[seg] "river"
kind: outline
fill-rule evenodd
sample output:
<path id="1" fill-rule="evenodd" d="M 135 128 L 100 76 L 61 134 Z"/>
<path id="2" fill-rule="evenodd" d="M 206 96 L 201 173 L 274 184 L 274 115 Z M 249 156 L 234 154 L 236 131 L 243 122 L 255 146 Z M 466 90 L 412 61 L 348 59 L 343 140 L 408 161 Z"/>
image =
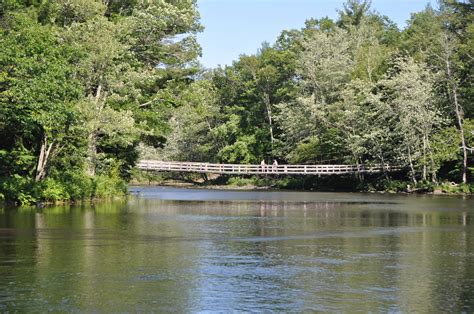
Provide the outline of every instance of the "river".
<path id="1" fill-rule="evenodd" d="M 474 312 L 474 200 L 469 198 L 420 195 L 383 195 L 379 194 L 246 191 L 223 191 L 153 187 L 131 187 L 128 201 L 108 202 L 91 205 L 12 209 L 0 208 L 0 311 L 69 312 L 157 312 L 244 311 L 309 312 L 318 311 L 341 312 Z"/>

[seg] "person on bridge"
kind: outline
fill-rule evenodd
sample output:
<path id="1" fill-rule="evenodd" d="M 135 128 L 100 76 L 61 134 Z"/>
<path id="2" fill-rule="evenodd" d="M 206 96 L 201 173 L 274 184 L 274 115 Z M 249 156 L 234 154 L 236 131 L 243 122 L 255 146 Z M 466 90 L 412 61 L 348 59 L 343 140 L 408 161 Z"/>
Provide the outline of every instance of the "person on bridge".
<path id="1" fill-rule="evenodd" d="M 266 167 L 266 164 L 264 159 L 263 159 L 260 164 L 261 164 L 262 172 L 265 172 L 266 168 L 265 170 Z"/>
<path id="2" fill-rule="evenodd" d="M 277 172 L 278 168 L 278 163 L 276 159 L 274 159 L 272 166 L 272 170 L 273 172 Z"/>

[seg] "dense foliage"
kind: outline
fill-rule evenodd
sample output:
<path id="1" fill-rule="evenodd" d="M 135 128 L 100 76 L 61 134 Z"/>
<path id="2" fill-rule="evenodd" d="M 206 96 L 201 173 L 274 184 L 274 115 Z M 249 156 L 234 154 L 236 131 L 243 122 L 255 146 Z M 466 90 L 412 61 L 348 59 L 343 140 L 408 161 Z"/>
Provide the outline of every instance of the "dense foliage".
<path id="1" fill-rule="evenodd" d="M 274 45 L 265 43 L 256 55 L 243 55 L 230 66 L 213 70 L 197 83 L 200 87 L 208 85 L 206 96 L 202 93 L 195 94 L 195 98 L 187 98 L 181 110 L 175 112 L 173 119 L 173 137 L 169 139 L 164 152 L 171 159 L 241 163 L 258 163 L 263 159 L 270 161 L 277 159 L 281 163 L 320 163 L 387 164 L 403 166 L 405 172 L 397 174 L 398 178 L 412 184 L 430 185 L 445 181 L 467 183 L 472 170 L 474 138 L 472 70 L 473 43 L 473 2 L 442 0 L 438 9 L 427 6 L 424 11 L 413 14 L 405 29 L 401 30 L 388 18 L 370 9 L 370 1 L 348 0 L 340 12 L 337 21 L 327 18 L 307 20 L 303 29 L 283 31 Z M 370 180 L 389 182 L 393 179 L 387 174 Z"/>
<path id="2" fill-rule="evenodd" d="M 256 55 L 243 55 L 230 66 L 204 71 L 196 60 L 201 51 L 194 34 L 202 30 L 195 0 L 142 0 L 138 1 L 58 0 L 31 1 L 0 0 L 0 198 L 20 203 L 33 203 L 40 200 L 74 200 L 91 197 L 111 196 L 123 193 L 138 158 L 150 158 L 237 163 L 255 163 L 277 159 L 281 163 L 318 163 L 395 164 L 406 170 L 396 178 L 419 184 L 450 182 L 468 183 L 473 169 L 474 117 L 472 77 L 474 49 L 473 1 L 442 0 L 438 9 L 427 6 L 424 11 L 412 14 L 405 29 L 401 30 L 388 18 L 370 9 L 370 0 L 347 0 L 336 21 L 328 18 L 307 20 L 302 30 L 284 30 L 274 44 L 264 43 Z M 380 178 L 371 178 L 373 186 L 403 185 L 386 173 Z M 299 186 L 297 178 L 292 178 L 290 185 Z"/>
<path id="3" fill-rule="evenodd" d="M 196 59 L 201 51 L 195 40 L 195 33 L 201 30 L 196 4 L 192 0 L 147 1 L 48 0 L 38 1 L 2 0 L 0 4 L 0 148 L 0 196 L 8 200 L 23 203 L 30 203 L 40 200 L 75 200 L 87 197 L 103 197 L 124 193 L 131 171 L 138 157 L 137 146 L 141 143 L 156 147 L 162 146 L 169 128 L 167 121 L 173 109 L 177 107 L 176 98 L 199 70 Z"/>

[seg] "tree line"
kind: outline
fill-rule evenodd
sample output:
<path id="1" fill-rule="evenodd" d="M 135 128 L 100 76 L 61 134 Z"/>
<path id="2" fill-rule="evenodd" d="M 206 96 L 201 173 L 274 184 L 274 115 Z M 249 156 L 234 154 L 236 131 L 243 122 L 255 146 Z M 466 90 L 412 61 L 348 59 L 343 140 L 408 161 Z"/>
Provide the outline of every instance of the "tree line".
<path id="1" fill-rule="evenodd" d="M 232 65 L 211 70 L 191 85 L 192 94 L 170 119 L 173 131 L 162 153 L 170 159 L 238 163 L 259 163 L 261 159 L 271 160 L 276 159 L 283 163 L 313 164 L 336 163 L 364 165 L 377 164 L 400 165 L 407 171 L 397 178 L 411 185 L 435 185 L 445 181 L 468 184 L 473 158 L 474 135 L 472 74 L 473 64 L 473 2 L 442 0 L 437 8 L 427 6 L 423 11 L 412 14 L 405 28 L 400 30 L 394 22 L 370 8 L 370 1 L 350 0 L 345 3 L 336 21 L 329 18 L 309 19 L 300 30 L 284 30 L 274 44 L 264 43 L 255 55 L 242 55 Z M 378 180 L 391 181 L 390 173 L 386 173 Z"/>
<path id="2" fill-rule="evenodd" d="M 230 66 L 204 70 L 196 58 L 202 53 L 195 36 L 203 29 L 195 0 L 1 0 L 0 5 L 0 198 L 26 204 L 41 200 L 70 200 L 117 195 L 126 192 L 126 184 L 134 175 L 133 167 L 140 157 L 205 162 L 250 163 L 276 159 L 283 163 L 397 164 L 406 168 L 405 179 L 414 183 L 453 181 L 466 184 L 470 179 L 474 141 L 472 70 L 473 56 L 473 2 L 442 0 L 437 8 L 430 7 L 412 16 L 402 31 L 388 18 L 371 9 L 368 0 L 347 0 L 335 21 L 329 18 L 309 19 L 301 29 L 283 31 L 274 44 L 264 43 L 255 55 L 243 55 Z M 385 173 L 383 179 L 391 181 L 390 173 Z"/>

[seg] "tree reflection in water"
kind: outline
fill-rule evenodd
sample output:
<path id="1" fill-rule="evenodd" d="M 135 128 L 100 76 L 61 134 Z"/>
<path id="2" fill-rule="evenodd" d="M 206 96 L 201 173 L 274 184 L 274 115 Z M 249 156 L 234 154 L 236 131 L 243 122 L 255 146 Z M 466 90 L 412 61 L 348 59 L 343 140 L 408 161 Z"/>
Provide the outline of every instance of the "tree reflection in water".
<path id="1" fill-rule="evenodd" d="M 89 311 L 110 312 L 137 311 L 266 311 L 396 311 L 411 312 L 472 311 L 474 283 L 474 233 L 472 221 L 473 201 L 469 199 L 343 194 L 267 193 L 229 194 L 232 199 L 225 199 L 224 194 L 206 191 L 208 200 L 195 200 L 197 194 L 186 190 L 170 192 L 181 196 L 175 200 L 156 197 L 171 191 L 152 190 L 154 197 L 141 196 L 125 202 L 100 204 L 93 206 L 59 207 L 0 211 L 0 311 Z"/>

